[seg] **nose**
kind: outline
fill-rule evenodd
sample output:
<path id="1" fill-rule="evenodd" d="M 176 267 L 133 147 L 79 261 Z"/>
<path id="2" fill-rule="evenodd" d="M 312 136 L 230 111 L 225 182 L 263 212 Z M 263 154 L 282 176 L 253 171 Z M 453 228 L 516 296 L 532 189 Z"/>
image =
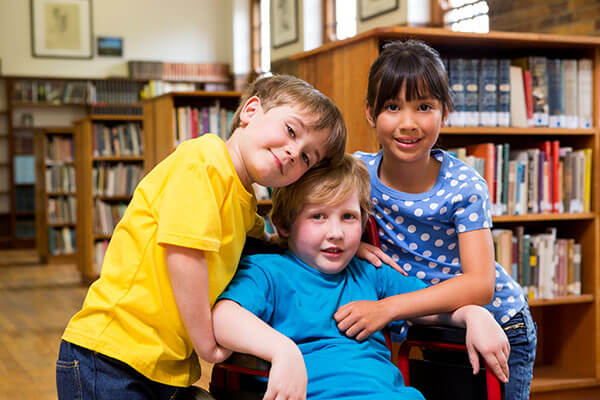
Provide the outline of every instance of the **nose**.
<path id="1" fill-rule="evenodd" d="M 400 113 L 399 118 L 399 122 L 398 127 L 400 130 L 407 131 L 411 131 L 416 129 L 416 123 L 412 110 L 405 110 Z"/>
<path id="2" fill-rule="evenodd" d="M 291 164 L 294 164 L 296 159 L 298 156 L 298 150 L 294 147 L 291 146 L 287 147 L 285 151 L 289 158 Z"/>
<path id="3" fill-rule="evenodd" d="M 344 235 L 344 233 L 342 225 L 339 221 L 335 221 L 332 217 L 329 222 L 328 232 L 327 237 L 328 240 L 339 240 L 343 239 Z"/>

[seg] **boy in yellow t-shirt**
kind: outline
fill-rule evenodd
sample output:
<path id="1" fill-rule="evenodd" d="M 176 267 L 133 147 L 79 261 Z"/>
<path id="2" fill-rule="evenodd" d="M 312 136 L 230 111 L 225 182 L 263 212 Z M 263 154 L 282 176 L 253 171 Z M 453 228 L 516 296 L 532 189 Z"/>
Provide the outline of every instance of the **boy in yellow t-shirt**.
<path id="1" fill-rule="evenodd" d="M 123 217 L 115 229 L 106 253 L 100 278 L 90 286 L 82 308 L 70 321 L 64 333 L 57 364 L 57 383 L 59 399 L 89 398 L 102 399 L 171 399 L 179 388 L 189 386 L 200 377 L 199 357 L 212 363 L 224 360 L 230 352 L 217 344 L 214 337 L 210 308 L 234 275 L 247 236 L 266 237 L 262 220 L 256 213 L 257 204 L 250 185 L 255 182 L 265 186 L 282 187 L 294 182 L 315 165 L 325 163 L 338 164 L 344 153 L 346 131 L 341 112 L 328 98 L 300 79 L 288 76 L 274 76 L 257 80 L 244 95 L 232 121 L 232 135 L 225 143 L 212 134 L 182 143 L 140 182 Z"/>

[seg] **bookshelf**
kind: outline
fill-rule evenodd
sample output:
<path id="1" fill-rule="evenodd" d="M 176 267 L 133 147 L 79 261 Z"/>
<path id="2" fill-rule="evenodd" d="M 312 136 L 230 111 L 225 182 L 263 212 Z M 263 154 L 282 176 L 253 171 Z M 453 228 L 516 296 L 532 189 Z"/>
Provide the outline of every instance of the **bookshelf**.
<path id="1" fill-rule="evenodd" d="M 591 128 L 505 127 L 442 127 L 439 144 L 443 149 L 476 143 L 491 142 L 497 144 L 510 143 L 511 149 L 527 149 L 543 141 L 559 140 L 561 146 L 569 146 L 576 150 L 592 148 L 591 189 L 590 212 L 505 215 L 493 217 L 494 227 L 507 228 L 524 226 L 526 230 L 540 231 L 555 226 L 560 237 L 574 238 L 582 247 L 582 295 L 558 297 L 547 300 L 536 299 L 530 301 L 531 312 L 538 327 L 538 345 L 531 399 L 584 399 L 600 397 L 600 287 L 599 283 L 600 259 L 600 121 L 599 117 L 600 97 L 600 39 L 593 37 L 494 32 L 486 34 L 462 33 L 432 28 L 393 27 L 373 29 L 342 41 L 329 43 L 311 51 L 294 55 L 291 59 L 298 63 L 299 75 L 331 98 L 342 110 L 348 129 L 347 151 L 375 151 L 379 148 L 374 132 L 368 127 L 365 117 L 365 98 L 369 68 L 379 53 L 381 45 L 387 41 L 408 38 L 420 39 L 437 49 L 443 58 L 516 58 L 534 55 L 550 58 L 573 59 L 592 59 L 593 84 L 592 95 L 593 124 Z"/>
<path id="2" fill-rule="evenodd" d="M 37 248 L 41 261 L 45 263 L 76 263 L 75 227 L 76 223 L 76 194 L 73 127 L 56 127 L 37 131 L 34 140 L 34 150 L 36 169 L 35 201 L 36 217 L 36 238 Z"/>
<path id="3" fill-rule="evenodd" d="M 0 248 L 4 248 L 10 245 L 12 238 L 12 219 L 10 201 L 11 197 L 10 187 L 11 189 L 11 177 L 12 173 L 10 159 L 10 141 L 7 102 L 5 101 L 7 89 L 6 82 L 0 79 Z"/>
<path id="4" fill-rule="evenodd" d="M 141 128 L 142 117 L 127 115 L 92 115 L 76 121 L 74 126 L 77 214 L 76 234 L 77 240 L 77 263 L 84 280 L 89 281 L 95 280 L 99 276 L 101 261 L 115 225 L 126 207 L 138 182 L 143 177 L 145 160 L 145 142 Z"/>

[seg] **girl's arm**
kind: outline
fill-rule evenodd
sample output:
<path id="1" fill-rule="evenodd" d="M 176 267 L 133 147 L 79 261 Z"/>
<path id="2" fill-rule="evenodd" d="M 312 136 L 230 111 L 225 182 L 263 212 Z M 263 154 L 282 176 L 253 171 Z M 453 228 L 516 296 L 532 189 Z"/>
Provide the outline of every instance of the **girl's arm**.
<path id="1" fill-rule="evenodd" d="M 354 337 L 358 340 L 362 340 L 381 329 L 392 321 L 407 319 L 420 316 L 438 314 L 453 311 L 460 307 L 471 304 L 478 305 L 486 305 L 491 301 L 494 292 L 495 278 L 493 243 L 489 229 L 482 229 L 458 234 L 462 274 L 424 289 L 390 297 L 377 301 L 358 301 L 349 303 L 340 307 L 334 315 L 339 329 L 345 332 L 347 336 Z"/>
<path id="2" fill-rule="evenodd" d="M 206 261 L 202 251 L 194 249 L 171 245 L 166 245 L 166 261 L 174 297 L 182 320 L 190 338 L 199 357 L 208 362 L 215 363 L 220 362 L 230 356 L 231 352 L 217 344 L 213 333 L 213 329 L 209 298 L 209 287 L 207 267 Z"/>
<path id="3" fill-rule="evenodd" d="M 271 362 L 267 389 L 263 400 L 274 399 L 306 399 L 307 374 L 301 352 L 293 341 L 275 330 L 253 314 L 232 300 L 221 300 L 215 306 L 213 312 L 213 319 L 215 336 L 219 344 L 225 347 L 241 353 L 250 354 Z"/>

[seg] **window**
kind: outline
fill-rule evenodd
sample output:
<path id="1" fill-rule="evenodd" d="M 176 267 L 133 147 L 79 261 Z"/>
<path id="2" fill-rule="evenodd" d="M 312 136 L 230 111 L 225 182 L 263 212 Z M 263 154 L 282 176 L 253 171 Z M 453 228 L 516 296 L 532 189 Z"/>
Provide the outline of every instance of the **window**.
<path id="1" fill-rule="evenodd" d="M 489 9 L 487 1 L 473 0 L 450 0 L 448 3 L 449 7 L 448 11 L 445 13 L 444 20 L 446 26 L 450 27 L 453 31 L 485 33 L 489 31 L 489 20 L 488 13 Z"/>
<path id="2" fill-rule="evenodd" d="M 357 7 L 356 0 L 335 0 L 336 33 L 337 39 L 342 40 L 356 35 L 357 27 L 357 15 L 356 17 Z"/>
<path id="3" fill-rule="evenodd" d="M 250 13 L 251 23 L 251 67 L 252 71 L 260 74 L 270 71 L 270 39 L 269 12 L 270 0 L 252 0 Z"/>

